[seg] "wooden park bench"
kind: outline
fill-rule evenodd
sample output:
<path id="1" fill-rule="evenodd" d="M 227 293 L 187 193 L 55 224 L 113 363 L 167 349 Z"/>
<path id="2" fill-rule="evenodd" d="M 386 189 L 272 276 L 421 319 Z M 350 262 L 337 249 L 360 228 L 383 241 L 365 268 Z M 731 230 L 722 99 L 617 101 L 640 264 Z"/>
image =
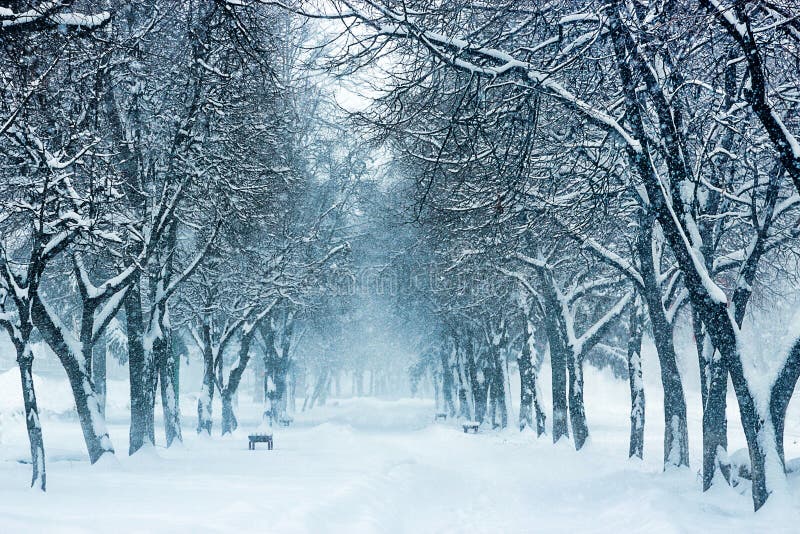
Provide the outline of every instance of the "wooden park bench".
<path id="1" fill-rule="evenodd" d="M 445 413 L 440 412 L 435 414 L 435 421 L 437 421 L 441 420 L 446 421 L 447 417 L 447 414 Z"/>
<path id="2" fill-rule="evenodd" d="M 279 418 L 279 424 L 282 426 L 287 427 L 293 422 L 293 418 L 289 417 Z"/>
<path id="3" fill-rule="evenodd" d="M 268 450 L 273 450 L 273 438 L 272 434 L 252 434 L 248 436 L 249 443 L 248 450 L 255 450 L 255 443 L 267 443 Z"/>
<path id="4" fill-rule="evenodd" d="M 469 433 L 467 432 L 471 431 L 476 434 L 478 433 L 479 423 L 477 422 L 466 422 L 462 424 L 464 434 L 465 433 Z"/>

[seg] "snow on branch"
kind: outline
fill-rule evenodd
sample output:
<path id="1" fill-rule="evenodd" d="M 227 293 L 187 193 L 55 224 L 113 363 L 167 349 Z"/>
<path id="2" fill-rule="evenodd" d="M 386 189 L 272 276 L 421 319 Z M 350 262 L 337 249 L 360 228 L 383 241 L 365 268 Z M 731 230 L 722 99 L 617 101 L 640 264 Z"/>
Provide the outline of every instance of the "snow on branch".
<path id="1" fill-rule="evenodd" d="M 70 2 L 55 0 L 42 3 L 26 11 L 18 13 L 9 8 L 0 7 L 0 28 L 10 28 L 21 27 L 40 22 L 58 26 L 86 28 L 96 28 L 108 22 L 111 16 L 109 12 L 103 11 L 96 14 L 88 14 L 62 11 Z"/>
<path id="2" fill-rule="evenodd" d="M 582 356 L 587 352 L 598 342 L 618 317 L 623 313 L 632 299 L 634 294 L 633 292 L 629 292 L 623 297 L 602 317 L 597 321 L 580 336 L 572 341 L 574 353 Z"/>
<path id="3" fill-rule="evenodd" d="M 536 296 L 539 294 L 536 290 L 528 280 L 525 276 L 518 272 L 514 271 L 510 271 L 502 267 L 498 267 L 498 271 L 507 276 L 516 279 L 525 290 L 532 296 Z"/>
<path id="4" fill-rule="evenodd" d="M 273 5 L 303 16 L 322 19 L 335 19 L 344 21 L 348 28 L 352 28 L 352 21 L 358 21 L 374 31 L 377 37 L 413 40 L 420 44 L 442 62 L 456 69 L 472 74 L 493 79 L 516 73 L 535 85 L 544 89 L 549 94 L 593 123 L 613 133 L 636 153 L 642 153 L 642 145 L 617 119 L 607 112 L 581 99 L 553 78 L 553 73 L 537 69 L 530 62 L 518 59 L 504 50 L 476 44 L 462 37 L 445 35 L 426 29 L 415 20 L 413 12 L 398 12 L 383 2 L 376 0 L 363 1 L 375 14 L 360 9 L 353 0 L 340 0 L 349 10 L 340 10 L 338 5 L 332 13 L 314 12 L 295 7 L 283 2 L 266 0 L 260 0 L 260 4 Z M 573 17 L 562 17 L 562 24 L 598 20 L 594 15 L 578 14 Z M 228 5 L 241 5 L 240 0 L 225 0 Z M 606 27 L 600 23 L 600 32 Z"/>
<path id="5" fill-rule="evenodd" d="M 602 261 L 614 267 L 639 287 L 643 289 L 644 283 L 640 274 L 632 263 L 615 252 L 604 246 L 594 239 L 584 235 L 581 242 L 587 250 L 591 252 Z"/>
<path id="6" fill-rule="evenodd" d="M 532 267 L 539 269 L 545 269 L 548 267 L 545 261 L 540 259 L 533 258 L 522 253 L 516 252 L 513 255 L 514 258 Z"/>
<path id="7" fill-rule="evenodd" d="M 739 45 L 746 59 L 750 78 L 750 89 L 745 95 L 751 107 L 758 117 L 772 142 L 780 155 L 781 162 L 793 181 L 795 187 L 800 193 L 800 140 L 791 132 L 775 109 L 767 93 L 767 70 L 747 16 L 740 17 L 734 5 L 724 5 L 718 0 L 701 0 L 700 2 L 714 17 L 725 30 Z"/>

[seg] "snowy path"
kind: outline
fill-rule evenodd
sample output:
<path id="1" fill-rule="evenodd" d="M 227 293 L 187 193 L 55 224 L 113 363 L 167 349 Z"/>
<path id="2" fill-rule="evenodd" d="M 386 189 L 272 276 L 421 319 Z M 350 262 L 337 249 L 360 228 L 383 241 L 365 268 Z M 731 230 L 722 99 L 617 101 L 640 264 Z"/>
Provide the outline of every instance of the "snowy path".
<path id="1" fill-rule="evenodd" d="M 567 442 L 557 446 L 514 431 L 465 435 L 452 423 L 432 425 L 430 402 L 413 400 L 390 402 L 362 399 L 341 402 L 299 417 L 295 426 L 276 432 L 276 450 L 247 451 L 245 432 L 226 438 L 202 439 L 188 432 L 185 447 L 169 450 L 160 448 L 93 468 L 84 463 L 74 422 L 50 421 L 47 427 L 50 446 L 49 491 L 44 495 L 22 489 L 29 467 L 12 461 L 14 453 L 24 458 L 24 442 L 5 449 L 0 467 L 0 532 L 346 532 L 407 533 L 428 532 L 690 532 L 701 524 L 706 532 L 790 531 L 800 520 L 796 510 L 770 510 L 753 515 L 748 498 L 724 487 L 709 495 L 701 495 L 693 471 L 661 474 L 657 457 L 643 463 L 626 461 L 623 429 L 598 427 L 589 449 L 577 454 Z M 111 432 L 119 444 L 126 427 L 114 425 Z"/>

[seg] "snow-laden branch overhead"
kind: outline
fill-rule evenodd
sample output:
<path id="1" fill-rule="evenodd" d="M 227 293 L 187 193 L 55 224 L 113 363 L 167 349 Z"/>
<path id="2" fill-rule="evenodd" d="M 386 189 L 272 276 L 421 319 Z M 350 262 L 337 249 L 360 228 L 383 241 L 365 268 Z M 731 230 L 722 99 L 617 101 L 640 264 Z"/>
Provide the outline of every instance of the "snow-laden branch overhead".
<path id="1" fill-rule="evenodd" d="M 26 26 L 41 22 L 58 26 L 85 28 L 96 28 L 108 22 L 111 16 L 109 12 L 103 11 L 93 14 L 63 11 L 73 2 L 61 0 L 54 0 L 41 3 L 23 12 L 15 12 L 11 9 L 0 6 L 0 29 L 8 29 Z"/>

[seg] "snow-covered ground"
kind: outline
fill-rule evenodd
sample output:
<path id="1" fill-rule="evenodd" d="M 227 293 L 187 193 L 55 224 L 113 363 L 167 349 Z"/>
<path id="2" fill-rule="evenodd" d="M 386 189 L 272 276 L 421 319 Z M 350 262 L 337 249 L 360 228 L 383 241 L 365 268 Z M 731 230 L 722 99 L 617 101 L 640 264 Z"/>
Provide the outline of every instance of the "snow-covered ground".
<path id="1" fill-rule="evenodd" d="M 160 447 L 129 457 L 125 454 L 127 433 L 125 382 L 111 382 L 109 412 L 111 436 L 119 452 L 117 460 L 89 466 L 77 422 L 70 419 L 67 384 L 53 377 L 39 384 L 48 461 L 48 491 L 45 495 L 27 488 L 30 466 L 18 462 L 28 457 L 23 421 L 18 415 L 18 377 L 13 370 L 0 375 L 0 532 L 343 532 L 347 533 L 522 532 L 798 532 L 800 483 L 792 476 L 792 503 L 775 503 L 754 515 L 749 495 L 721 486 L 703 495 L 697 477 L 699 449 L 697 405 L 692 403 L 692 470 L 661 473 L 661 420 L 657 388 L 649 388 L 645 462 L 627 460 L 627 384 L 606 373 L 587 368 L 587 407 L 592 438 L 586 449 L 576 453 L 568 442 L 558 444 L 513 430 L 464 435 L 453 421 L 434 424 L 431 400 L 340 399 L 296 417 L 293 427 L 275 430 L 275 450 L 248 451 L 246 433 L 256 425 L 258 406 L 241 403 L 242 427 L 234 436 L 202 438 L 194 434 L 192 396 L 186 394 L 183 405 L 185 445 L 167 450 Z M 793 404 L 787 436 L 787 457 L 800 457 L 798 403 Z M 742 444 L 732 422 L 732 450 Z"/>

